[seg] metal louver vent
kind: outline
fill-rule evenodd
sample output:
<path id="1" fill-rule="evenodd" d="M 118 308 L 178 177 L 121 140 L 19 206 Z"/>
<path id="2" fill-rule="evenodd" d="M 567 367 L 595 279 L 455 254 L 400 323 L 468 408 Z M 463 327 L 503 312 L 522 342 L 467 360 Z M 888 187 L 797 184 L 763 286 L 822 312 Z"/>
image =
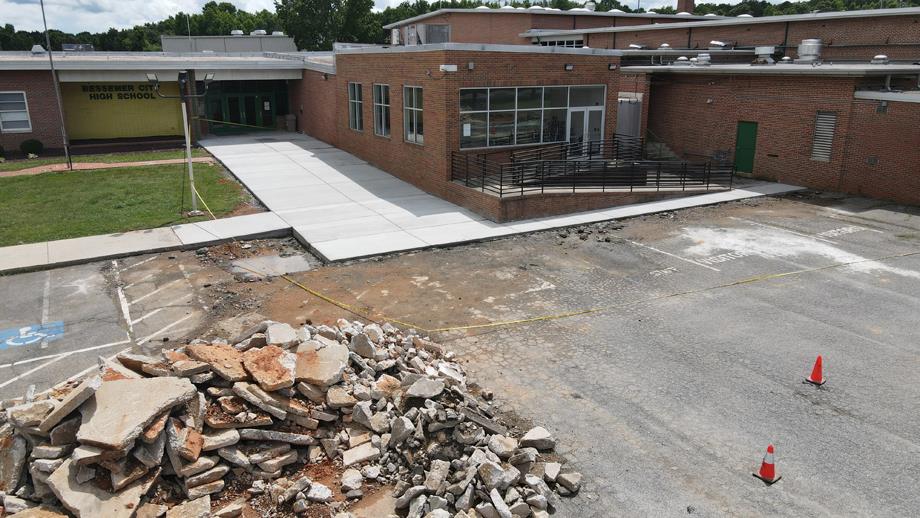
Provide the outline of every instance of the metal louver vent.
<path id="1" fill-rule="evenodd" d="M 826 112 L 818 111 L 816 117 L 812 153 L 811 157 L 813 160 L 826 162 L 830 161 L 837 118 L 836 112 Z"/>

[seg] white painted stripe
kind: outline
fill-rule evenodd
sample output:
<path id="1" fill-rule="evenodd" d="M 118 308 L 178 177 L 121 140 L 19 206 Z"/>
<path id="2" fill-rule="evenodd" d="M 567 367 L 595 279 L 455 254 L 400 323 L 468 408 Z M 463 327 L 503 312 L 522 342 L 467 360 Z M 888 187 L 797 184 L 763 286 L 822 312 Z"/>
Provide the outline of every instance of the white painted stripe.
<path id="1" fill-rule="evenodd" d="M 128 303 L 131 305 L 135 304 L 159 292 L 173 284 L 182 280 L 183 279 L 176 279 L 169 282 L 152 291 Z"/>
<path id="2" fill-rule="evenodd" d="M 58 356 L 51 360 L 25 372 L 10 379 L 0 384 L 0 388 L 3 388 L 12 383 L 18 380 L 42 369 L 70 355 L 72 353 L 67 353 Z"/>
<path id="3" fill-rule="evenodd" d="M 680 260 L 698 266 L 709 269 L 713 271 L 720 272 L 720 270 L 711 266 L 707 265 L 682 257 L 659 249 L 640 243 L 628 240 L 627 241 L 631 244 L 651 250 Z"/>
<path id="4" fill-rule="evenodd" d="M 40 361 L 68 355 L 77 354 L 84 352 L 127 344 L 131 342 L 129 338 L 124 340 L 80 349 L 54 354 L 31 358 L 15 362 L 4 364 L 0 364 L 0 369 L 23 365 Z"/>
<path id="5" fill-rule="evenodd" d="M 762 223 L 742 218 L 732 216 L 730 219 L 741 221 L 757 226 L 782 231 L 803 237 L 836 245 L 837 243 L 831 240 L 815 236 L 802 233 L 782 227 L 774 225 Z"/>
<path id="6" fill-rule="evenodd" d="M 120 270 L 121 271 L 123 272 L 146 263 L 155 259 L 159 256 L 155 255 L 151 257 L 130 265 Z"/>
<path id="7" fill-rule="evenodd" d="M 159 272 L 153 272 L 132 283 L 128 284 L 124 286 L 124 289 L 128 289 L 147 280 L 157 273 Z"/>
<path id="8" fill-rule="evenodd" d="M 173 307 L 177 307 L 174 305 L 184 299 L 193 296 L 190 294 L 183 294 L 182 296 L 167 303 L 163 305 L 163 306 L 145 314 L 140 317 L 132 322 L 132 325 L 140 322 L 164 310 Z"/>
<path id="9" fill-rule="evenodd" d="M 130 314 L 129 305 L 127 299 L 121 286 L 120 285 L 120 277 L 117 260 L 112 260 L 114 275 L 115 276 L 116 290 L 122 312 L 122 316 L 128 328 L 129 338 L 133 333 L 133 326 Z"/>
<path id="10" fill-rule="evenodd" d="M 196 299 L 201 306 L 204 311 L 208 311 L 208 307 L 204 300 L 200 294 L 191 281 L 191 276 L 186 270 L 184 266 L 180 263 L 178 266 L 190 288 L 195 294 Z"/>
<path id="11" fill-rule="evenodd" d="M 42 325 L 46 325 L 49 321 L 50 309 L 51 271 L 47 271 L 46 276 L 43 293 L 43 304 L 41 321 Z M 48 344 L 48 340 L 46 336 L 40 343 L 40 348 L 43 349 L 47 348 Z"/>
<path id="12" fill-rule="evenodd" d="M 171 329 L 180 323 L 196 315 L 194 313 L 186 316 L 166 326 L 142 339 L 137 342 L 138 345 L 140 345 L 147 342 L 156 336 Z"/>

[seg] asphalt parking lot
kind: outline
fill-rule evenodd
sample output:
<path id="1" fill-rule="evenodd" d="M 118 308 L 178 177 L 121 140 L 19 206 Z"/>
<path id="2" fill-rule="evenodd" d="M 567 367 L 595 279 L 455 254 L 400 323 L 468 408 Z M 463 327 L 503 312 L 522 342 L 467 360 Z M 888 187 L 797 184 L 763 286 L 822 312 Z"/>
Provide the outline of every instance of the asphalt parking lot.
<path id="1" fill-rule="evenodd" d="M 562 501 L 557 516 L 920 516 L 920 429 L 918 369 L 920 365 L 920 211 L 862 199 L 805 194 L 704 207 L 572 229 L 548 231 L 475 244 L 320 267 L 291 276 L 300 283 L 379 318 L 397 318 L 422 329 L 461 328 L 430 333 L 459 354 L 473 380 L 494 392 L 499 406 L 525 420 L 544 425 L 558 436 L 558 450 L 586 479 L 579 497 Z M 293 324 L 332 322 L 347 313 L 280 279 L 248 282 L 233 277 L 228 263 L 201 261 L 192 251 L 51 271 L 19 275 L 0 278 L 0 293 L 8 302 L 0 330 L 44 323 L 50 332 L 62 320 L 64 333 L 58 339 L 0 349 L 0 397 L 20 395 L 28 384 L 46 385 L 92 365 L 100 352 L 82 349 L 128 339 L 152 350 L 196 334 L 219 318 L 252 313 Z M 783 479 L 769 488 L 753 476 L 769 443 L 775 444 L 777 468 Z M 823 355 L 828 383 L 820 388 L 802 383 L 818 354 Z"/>

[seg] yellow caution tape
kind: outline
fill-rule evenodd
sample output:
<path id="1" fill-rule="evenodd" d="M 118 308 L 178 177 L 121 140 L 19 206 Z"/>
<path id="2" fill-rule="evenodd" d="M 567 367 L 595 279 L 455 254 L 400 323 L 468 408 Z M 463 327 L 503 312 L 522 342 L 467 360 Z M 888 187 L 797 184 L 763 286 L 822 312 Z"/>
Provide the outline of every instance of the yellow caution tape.
<path id="1" fill-rule="evenodd" d="M 326 295 L 303 284 L 286 275 L 280 277 L 310 294 L 326 302 L 372 322 L 389 322 L 409 328 L 413 328 L 428 334 L 499 327 L 555 320 L 618 309 L 656 301 L 752 283 L 849 266 L 856 264 L 881 261 L 918 255 L 920 251 L 913 251 L 904 253 L 812 268 L 762 275 L 738 280 L 710 287 L 674 293 L 640 300 L 605 306 L 526 318 L 477 324 L 434 328 L 428 328 L 412 323 L 385 316 L 375 318 L 360 309 Z M 267 274 L 238 265 L 236 266 L 255 274 L 263 276 Z M 209 209 L 207 210 L 213 219 L 217 219 Z M 198 196 L 207 209 L 207 205 L 202 197 Z M 239 242 L 234 237 L 233 242 Z"/>
<path id="2" fill-rule="evenodd" d="M 275 128 L 260 126 L 251 125 L 239 123 L 235 123 L 227 121 L 214 120 L 200 117 L 195 117 L 194 120 L 209 122 L 226 125 L 235 126 L 246 127 L 269 131 L 274 131 Z"/>

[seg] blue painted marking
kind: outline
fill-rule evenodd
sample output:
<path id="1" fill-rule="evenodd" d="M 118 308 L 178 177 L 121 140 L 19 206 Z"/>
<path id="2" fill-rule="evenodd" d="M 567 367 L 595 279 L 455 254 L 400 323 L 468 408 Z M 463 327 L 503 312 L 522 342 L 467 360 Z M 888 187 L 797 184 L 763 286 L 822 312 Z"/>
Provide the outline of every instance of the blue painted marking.
<path id="1" fill-rule="evenodd" d="M 44 341 L 52 341 L 61 337 L 64 333 L 64 321 L 57 321 L 46 324 L 37 324 L 16 328 L 11 328 L 0 330 L 0 350 L 34 344 Z"/>

